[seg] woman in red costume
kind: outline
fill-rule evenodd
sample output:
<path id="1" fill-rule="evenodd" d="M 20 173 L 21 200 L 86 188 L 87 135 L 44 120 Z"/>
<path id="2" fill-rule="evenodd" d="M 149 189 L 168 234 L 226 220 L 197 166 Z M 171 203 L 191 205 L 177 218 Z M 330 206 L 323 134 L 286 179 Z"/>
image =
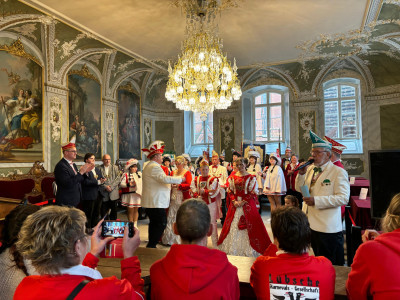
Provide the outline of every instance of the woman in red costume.
<path id="1" fill-rule="evenodd" d="M 180 237 L 174 233 L 173 229 L 173 225 L 176 221 L 176 214 L 180 206 L 184 200 L 191 198 L 190 191 L 190 187 L 192 179 L 192 173 L 188 170 L 184 168 L 185 164 L 185 159 L 183 156 L 179 156 L 175 159 L 176 163 L 177 169 L 173 171 L 172 176 L 177 177 L 185 177 L 186 181 L 181 184 L 172 184 L 170 204 L 168 211 L 167 225 L 164 231 L 162 239 L 162 243 L 166 245 L 180 244 Z"/>
<path id="2" fill-rule="evenodd" d="M 229 255 L 256 257 L 262 254 L 271 243 L 263 222 L 255 205 L 257 197 L 254 190 L 256 186 L 256 177 L 246 172 L 244 163 L 242 157 L 233 162 L 235 174 L 230 176 L 227 183 L 228 189 L 227 206 L 229 207 L 226 219 L 218 241 L 218 248 Z"/>

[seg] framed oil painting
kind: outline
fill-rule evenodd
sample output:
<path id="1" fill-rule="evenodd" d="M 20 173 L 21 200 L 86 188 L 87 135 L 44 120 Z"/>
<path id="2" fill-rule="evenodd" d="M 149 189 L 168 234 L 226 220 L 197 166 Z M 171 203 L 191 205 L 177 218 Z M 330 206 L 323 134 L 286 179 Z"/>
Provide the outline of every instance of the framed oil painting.
<path id="1" fill-rule="evenodd" d="M 34 57 L 25 52 L 23 44 L 18 40 L 8 46 L 6 45 L 0 45 L 0 133 L 0 163 L 13 163 L 43 161 L 43 124 L 42 120 L 43 94 L 43 70 Z"/>
<path id="2" fill-rule="evenodd" d="M 119 159 L 126 159 L 135 158 L 140 159 L 141 155 L 140 134 L 140 97 L 131 90 L 120 87 L 118 91 L 118 97 L 119 103 L 118 108 L 119 152 Z"/>
<path id="3" fill-rule="evenodd" d="M 93 153 L 96 159 L 101 159 L 102 152 L 101 147 L 101 86 L 94 76 L 88 76 L 89 72 L 86 66 L 83 66 L 82 71 L 73 70 L 69 72 L 68 79 L 68 84 L 69 92 L 68 96 L 69 108 L 69 138 L 76 136 L 77 157 L 82 158 L 84 157 L 86 153 Z"/>

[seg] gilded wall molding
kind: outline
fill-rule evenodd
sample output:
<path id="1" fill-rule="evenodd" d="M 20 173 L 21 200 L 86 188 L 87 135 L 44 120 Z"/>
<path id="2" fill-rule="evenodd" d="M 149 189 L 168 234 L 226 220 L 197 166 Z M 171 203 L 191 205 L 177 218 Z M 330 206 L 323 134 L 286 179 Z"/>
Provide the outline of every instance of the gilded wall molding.
<path id="1" fill-rule="evenodd" d="M 108 53 L 113 50 L 101 48 L 92 48 L 90 49 L 83 50 L 78 53 L 67 60 L 62 66 L 58 72 L 54 71 L 54 79 L 57 83 L 62 85 L 65 81 L 70 69 L 80 60 L 87 56 L 94 54 L 101 53 Z M 95 80 L 99 82 L 99 78 Z"/>
<path id="2" fill-rule="evenodd" d="M 128 83 L 124 85 L 120 85 L 118 88 L 118 90 L 124 90 L 135 94 L 139 96 L 139 94 L 137 90 L 133 88 L 133 86 L 131 82 L 126 82 Z"/>
<path id="3" fill-rule="evenodd" d="M 68 75 L 77 75 L 94 80 L 100 84 L 100 80 L 97 77 L 92 74 L 86 64 L 83 64 L 81 69 L 79 70 L 70 70 L 68 73 Z"/>
<path id="4" fill-rule="evenodd" d="M 8 45 L 4 44 L 0 46 L 0 51 L 2 50 L 7 52 L 10 54 L 21 57 L 29 59 L 35 62 L 39 65 L 43 67 L 43 65 L 38 58 L 26 52 L 23 43 L 22 43 L 20 38 L 16 39 L 12 44 Z"/>

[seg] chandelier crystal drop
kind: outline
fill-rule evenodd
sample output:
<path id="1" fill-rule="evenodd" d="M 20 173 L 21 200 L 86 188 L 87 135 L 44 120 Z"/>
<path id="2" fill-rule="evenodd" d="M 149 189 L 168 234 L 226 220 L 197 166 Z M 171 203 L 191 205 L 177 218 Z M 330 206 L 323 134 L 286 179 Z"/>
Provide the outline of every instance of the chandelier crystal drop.
<path id="1" fill-rule="evenodd" d="M 170 62 L 168 67 L 169 77 L 165 95 L 168 100 L 174 102 L 178 109 L 200 113 L 202 121 L 207 119 L 207 113 L 211 112 L 215 109 L 225 109 L 229 107 L 233 100 L 239 100 L 242 94 L 239 81 L 237 77 L 237 68 L 235 58 L 232 68 L 226 56 L 222 52 L 222 42 L 218 37 L 217 32 L 217 28 L 214 24 L 216 13 L 220 8 L 216 5 L 212 5 L 207 1 L 194 2 L 202 4 L 198 6 L 194 5 L 192 1 L 188 2 L 192 4 L 184 7 L 187 13 L 186 24 L 186 38 L 182 45 L 182 53 L 172 70 Z"/>

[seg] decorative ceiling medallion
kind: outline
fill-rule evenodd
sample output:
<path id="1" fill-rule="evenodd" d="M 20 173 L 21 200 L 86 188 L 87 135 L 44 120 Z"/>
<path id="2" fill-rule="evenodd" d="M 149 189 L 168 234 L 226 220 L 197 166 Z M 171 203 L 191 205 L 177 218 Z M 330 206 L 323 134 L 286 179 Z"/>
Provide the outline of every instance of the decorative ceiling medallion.
<path id="1" fill-rule="evenodd" d="M 29 59 L 35 62 L 39 65 L 41 65 L 41 64 L 37 58 L 30 54 L 25 51 L 24 46 L 19 37 L 16 41 L 15 41 L 10 45 L 0 45 L 0 50 L 6 51 L 7 52 L 13 55 Z"/>
<path id="2" fill-rule="evenodd" d="M 74 69 L 69 71 L 68 74 L 69 75 L 78 75 L 82 76 L 86 78 L 92 79 L 99 83 L 100 83 L 97 77 L 90 73 L 89 69 L 85 63 L 80 70 L 76 70 Z"/>

